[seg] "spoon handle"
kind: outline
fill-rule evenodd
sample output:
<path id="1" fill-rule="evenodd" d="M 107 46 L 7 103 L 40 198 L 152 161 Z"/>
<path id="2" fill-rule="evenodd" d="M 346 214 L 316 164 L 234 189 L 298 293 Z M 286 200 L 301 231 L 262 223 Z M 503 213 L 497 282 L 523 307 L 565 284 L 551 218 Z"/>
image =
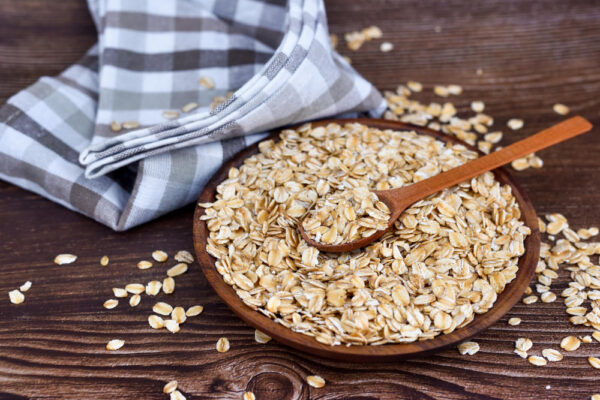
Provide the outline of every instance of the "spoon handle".
<path id="1" fill-rule="evenodd" d="M 592 129 L 592 124 L 581 116 L 575 116 L 551 127 L 501 149 L 452 169 L 411 185 L 395 189 L 403 193 L 394 199 L 404 204 L 411 204 L 432 194 L 509 163 L 514 160 L 587 132 Z"/>

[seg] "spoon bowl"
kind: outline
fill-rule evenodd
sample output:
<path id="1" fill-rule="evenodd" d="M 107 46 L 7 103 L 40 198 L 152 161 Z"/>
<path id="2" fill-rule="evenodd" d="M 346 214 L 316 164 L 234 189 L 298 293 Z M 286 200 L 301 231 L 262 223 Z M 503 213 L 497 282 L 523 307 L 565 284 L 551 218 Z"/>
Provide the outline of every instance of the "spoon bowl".
<path id="1" fill-rule="evenodd" d="M 382 202 L 386 204 L 391 211 L 391 215 L 386 229 L 377 231 L 371 235 L 354 241 L 331 244 L 323 243 L 311 238 L 304 229 L 302 223 L 299 224 L 299 230 L 301 235 L 308 244 L 322 251 L 331 252 L 343 252 L 355 250 L 371 244 L 385 234 L 394 224 L 404 210 L 414 203 L 430 195 L 507 164 L 517 159 L 590 131 L 592 127 L 591 123 L 580 116 L 575 116 L 526 138 L 501 149 L 424 180 L 402 187 L 381 191 L 374 192 Z"/>

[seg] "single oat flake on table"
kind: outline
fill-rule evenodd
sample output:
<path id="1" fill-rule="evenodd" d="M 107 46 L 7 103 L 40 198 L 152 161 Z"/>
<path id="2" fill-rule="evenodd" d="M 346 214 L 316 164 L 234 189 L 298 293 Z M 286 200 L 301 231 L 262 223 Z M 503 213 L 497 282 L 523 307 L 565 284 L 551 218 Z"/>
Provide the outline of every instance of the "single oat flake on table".
<path id="1" fill-rule="evenodd" d="M 20 304 L 24 302 L 25 298 L 24 294 L 19 290 L 13 290 L 8 292 L 9 298 L 11 303 L 16 304 Z"/>
<path id="2" fill-rule="evenodd" d="M 414 183 L 474 159 L 478 154 L 461 145 L 445 143 L 432 137 L 409 131 L 378 130 L 360 124 L 332 125 L 313 128 L 310 124 L 281 132 L 279 142 L 267 140 L 259 144 L 259 153 L 246 159 L 240 167 L 230 169 L 228 178 L 218 186 L 216 201 L 199 205 L 205 208 L 203 217 L 210 232 L 206 249 L 216 260 L 216 269 L 246 305 L 294 331 L 311 336 L 328 345 L 404 343 L 433 338 L 469 324 L 475 315 L 487 312 L 508 283 L 516 277 L 518 259 L 524 252 L 524 240 L 531 232 L 520 219 L 521 212 L 509 185 L 501 185 L 489 172 L 419 201 L 406 210 L 388 233 L 368 247 L 352 253 L 323 253 L 310 246 L 299 236 L 298 225 L 324 196 L 335 196 L 346 191 L 383 190 Z M 321 235 L 333 230 L 342 234 L 353 218 L 352 212 L 346 209 L 324 217 Z M 361 228 L 373 229 L 374 217 L 365 215 Z M 378 215 L 383 212 L 374 207 L 365 207 Z"/>
<path id="3" fill-rule="evenodd" d="M 324 387 L 326 383 L 324 379 L 321 377 L 317 375 L 311 375 L 306 377 L 306 380 L 309 385 L 316 388 L 320 388 Z"/>
<path id="4" fill-rule="evenodd" d="M 480 349 L 479 343 L 471 341 L 467 341 L 469 342 L 464 342 L 458 345 L 458 350 L 461 355 L 473 355 L 477 353 Z"/>

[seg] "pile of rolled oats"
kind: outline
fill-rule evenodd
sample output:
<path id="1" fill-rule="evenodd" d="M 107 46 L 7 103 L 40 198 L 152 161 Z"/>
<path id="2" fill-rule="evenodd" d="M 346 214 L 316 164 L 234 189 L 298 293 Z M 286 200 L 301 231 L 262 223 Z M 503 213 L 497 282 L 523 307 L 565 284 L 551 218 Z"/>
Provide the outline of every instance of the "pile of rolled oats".
<path id="1" fill-rule="evenodd" d="M 298 225 L 319 200 L 327 184 L 327 196 L 357 188 L 384 190 L 417 182 L 476 158 L 477 154 L 461 145 L 447 144 L 428 136 L 410 132 L 382 131 L 357 124 L 339 125 L 335 124 L 314 128 L 307 124 L 297 129 L 281 131 L 279 143 L 269 140 L 260 143 L 258 154 L 248 158 L 239 169 L 231 168 L 227 179 L 218 186 L 216 202 L 200 205 L 205 208 L 204 219 L 210 232 L 206 250 L 217 259 L 216 268 L 246 304 L 292 330 L 311 336 L 323 343 L 333 345 L 401 343 L 428 339 L 466 325 L 478 314 L 487 312 L 508 283 L 516 277 L 518 258 L 524 253 L 524 241 L 530 230 L 520 220 L 521 212 L 509 186 L 500 184 L 490 172 L 419 201 L 406 210 L 390 231 L 369 247 L 349 253 L 322 253 L 304 242 L 298 232 Z"/>
<path id="2" fill-rule="evenodd" d="M 361 238 L 370 236 L 376 232 L 387 228 L 391 214 L 389 208 L 378 199 L 377 195 L 365 186 L 360 186 L 345 190 L 340 190 L 329 195 L 330 185 L 325 178 L 317 182 L 316 189 L 319 196 L 314 207 L 309 210 L 307 216 L 302 223 L 305 233 L 314 240 L 329 244 L 337 244 L 351 242 Z M 368 178 L 363 184 L 368 185 Z"/>

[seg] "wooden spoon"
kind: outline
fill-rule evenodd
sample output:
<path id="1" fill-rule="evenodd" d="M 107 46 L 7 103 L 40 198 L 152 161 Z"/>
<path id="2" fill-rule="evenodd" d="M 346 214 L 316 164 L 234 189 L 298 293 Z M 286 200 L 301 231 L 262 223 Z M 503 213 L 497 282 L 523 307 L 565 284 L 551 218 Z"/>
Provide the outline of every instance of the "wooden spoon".
<path id="1" fill-rule="evenodd" d="M 592 124 L 581 116 L 575 116 L 518 142 L 457 167 L 411 185 L 383 191 L 374 191 L 380 200 L 390 208 L 391 214 L 387 228 L 376 232 L 372 235 L 350 242 L 335 244 L 327 244 L 316 241 L 308 236 L 300 222 L 299 227 L 301 235 L 308 244 L 317 248 L 322 251 L 335 252 L 342 252 L 351 251 L 368 245 L 384 235 L 386 231 L 390 229 L 403 211 L 414 203 L 434 193 L 455 185 L 509 163 L 514 160 L 587 132 L 592 129 Z"/>

